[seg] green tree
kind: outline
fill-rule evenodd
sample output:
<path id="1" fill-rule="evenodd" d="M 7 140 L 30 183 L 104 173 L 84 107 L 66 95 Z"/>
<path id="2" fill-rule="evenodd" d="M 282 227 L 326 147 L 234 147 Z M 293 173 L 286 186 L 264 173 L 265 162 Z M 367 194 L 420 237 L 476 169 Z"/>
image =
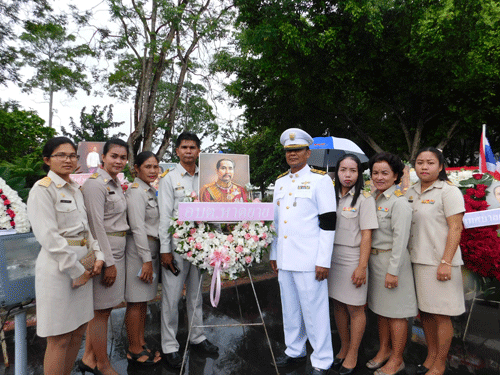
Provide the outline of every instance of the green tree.
<path id="1" fill-rule="evenodd" d="M 76 145 L 77 144 L 82 141 L 98 141 L 102 142 L 107 141 L 111 136 L 109 130 L 121 126 L 125 122 L 117 122 L 113 121 L 113 104 L 105 106 L 101 109 L 99 105 L 92 106 L 91 113 L 85 113 L 86 107 L 83 107 L 80 114 L 80 124 L 77 125 L 71 116 L 69 127 L 73 133 L 68 132 L 64 127 L 61 127 L 61 131 L 63 135 L 73 139 Z M 113 136 L 124 137 L 125 133 L 118 133 Z"/>
<path id="2" fill-rule="evenodd" d="M 157 155 L 161 159 L 169 146 L 172 133 L 177 116 L 182 91 L 188 71 L 196 71 L 197 67 L 192 54 L 203 45 L 221 39 L 229 27 L 232 16 L 232 2 L 226 0 L 215 2 L 208 0 L 182 0 L 178 2 L 153 0 L 149 1 L 137 1 L 107 0 L 112 14 L 112 19 L 121 29 L 117 32 L 113 32 L 106 27 L 100 28 L 101 42 L 107 58 L 116 58 L 115 70 L 107 77 L 111 92 L 123 98 L 134 94 L 134 129 L 128 140 L 131 151 L 129 165 L 133 165 L 136 152 L 140 150 L 151 150 L 155 139 L 160 140 Z M 161 114 L 157 109 L 159 84 L 162 80 L 175 83 L 168 103 L 164 103 Z"/>
<path id="3" fill-rule="evenodd" d="M 0 103 L 0 132 L 2 135 L 0 138 L 0 161 L 7 161 L 11 162 L 17 157 L 21 157 L 32 154 L 37 155 L 41 160 L 41 151 L 44 143 L 49 139 L 55 136 L 55 130 L 44 126 L 44 120 L 33 111 L 22 110 L 16 103 L 8 102 Z"/>
<path id="4" fill-rule="evenodd" d="M 23 83 L 23 91 L 30 92 L 35 88 L 40 88 L 49 98 L 49 127 L 52 127 L 53 97 L 54 93 L 63 90 L 74 96 L 79 88 L 89 93 L 91 88 L 85 73 L 85 66 L 80 58 L 94 54 L 86 44 L 75 44 L 76 36 L 67 32 L 66 28 L 67 20 L 65 16 L 51 16 L 47 19 L 39 21 L 25 21 L 24 26 L 24 31 L 19 38 L 22 43 L 20 53 L 23 58 L 22 64 L 32 67 L 35 71 L 34 75 Z"/>
<path id="5" fill-rule="evenodd" d="M 38 17 L 51 10 L 46 0 L 0 0 L 0 85 L 6 85 L 8 81 L 19 82 L 19 67 L 16 62 L 18 57 L 18 49 L 16 48 L 17 36 L 15 29 L 21 22 L 21 18 L 20 14 L 23 7 L 30 7 L 30 14 L 34 17 Z"/>
<path id="6" fill-rule="evenodd" d="M 397 2 L 376 0 L 361 2 L 355 0 L 311 2 L 286 0 L 275 1 L 237 0 L 239 13 L 236 37 L 237 53 L 230 50 L 218 55 L 213 67 L 228 73 L 235 73 L 237 78 L 227 88 L 228 92 L 239 100 L 240 105 L 245 106 L 245 118 L 251 131 L 270 126 L 280 130 L 293 126 L 301 127 L 315 135 L 321 135 L 327 127 L 333 135 L 352 138 L 368 152 L 388 150 L 398 153 L 406 159 L 412 159 L 421 145 L 432 145 L 444 148 L 455 138 L 468 137 L 467 131 L 476 128 L 479 141 L 480 125 L 498 116 L 500 49 L 500 13 L 497 1 L 427 0 Z M 468 161 L 472 162 L 474 153 L 468 149 Z"/>

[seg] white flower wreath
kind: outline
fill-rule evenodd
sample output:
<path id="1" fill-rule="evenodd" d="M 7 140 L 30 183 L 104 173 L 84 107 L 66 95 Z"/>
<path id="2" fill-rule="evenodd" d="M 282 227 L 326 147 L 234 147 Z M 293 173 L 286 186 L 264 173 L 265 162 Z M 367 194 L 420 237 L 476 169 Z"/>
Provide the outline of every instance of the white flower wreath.
<path id="1" fill-rule="evenodd" d="M 27 214 L 27 207 L 22 201 L 17 192 L 9 187 L 1 177 L 0 179 L 0 230 L 10 230 L 15 229 L 17 233 L 25 233 L 30 231 L 30 226 Z"/>

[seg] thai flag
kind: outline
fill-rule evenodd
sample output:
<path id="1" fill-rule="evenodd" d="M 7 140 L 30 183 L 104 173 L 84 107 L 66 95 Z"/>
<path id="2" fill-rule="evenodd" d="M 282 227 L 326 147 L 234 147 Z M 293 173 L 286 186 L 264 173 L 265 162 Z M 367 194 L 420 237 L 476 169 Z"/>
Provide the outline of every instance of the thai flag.
<path id="1" fill-rule="evenodd" d="M 479 164 L 481 173 L 489 173 L 493 174 L 498 169 L 500 173 L 500 162 L 497 161 L 491 148 L 488 140 L 486 137 L 486 127 L 484 124 L 480 144 L 480 160 Z"/>

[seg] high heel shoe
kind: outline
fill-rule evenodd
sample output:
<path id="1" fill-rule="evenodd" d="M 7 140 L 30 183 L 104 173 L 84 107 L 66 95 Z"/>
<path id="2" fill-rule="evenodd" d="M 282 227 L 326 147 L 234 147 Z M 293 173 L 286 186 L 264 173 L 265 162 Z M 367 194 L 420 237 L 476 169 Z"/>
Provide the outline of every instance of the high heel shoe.
<path id="1" fill-rule="evenodd" d="M 79 371 L 83 374 L 84 374 L 87 372 L 89 372 L 95 375 L 104 375 L 98 370 L 97 366 L 94 368 L 92 368 L 84 363 L 83 360 L 79 360 L 77 363 Z"/>

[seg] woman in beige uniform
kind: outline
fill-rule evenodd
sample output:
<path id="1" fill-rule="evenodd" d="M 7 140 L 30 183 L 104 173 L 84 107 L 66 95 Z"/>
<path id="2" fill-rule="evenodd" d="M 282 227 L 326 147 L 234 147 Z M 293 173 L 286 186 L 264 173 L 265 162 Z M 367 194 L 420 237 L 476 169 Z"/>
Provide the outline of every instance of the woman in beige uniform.
<path id="1" fill-rule="evenodd" d="M 418 151 L 415 163 L 416 173 L 420 180 L 406 192 L 406 196 L 413 209 L 413 220 L 409 245 L 411 259 L 413 266 L 418 306 L 428 349 L 428 353 L 424 363 L 417 368 L 417 374 L 440 375 L 445 372 L 447 355 L 451 344 L 453 329 L 450 317 L 460 315 L 465 312 L 461 267 L 463 263 L 459 246 L 462 228 L 462 220 L 465 209 L 463 197 L 459 189 L 448 180 L 444 167 L 444 157 L 440 151 L 431 146 Z"/>
<path id="2" fill-rule="evenodd" d="M 358 352 L 365 328 L 366 318 L 364 307 L 367 296 L 367 269 L 371 246 L 371 238 L 372 230 L 378 228 L 374 199 L 367 193 L 362 193 L 364 184 L 360 168 L 360 159 L 354 155 L 346 154 L 337 163 L 335 173 L 335 188 L 337 203 L 337 217 L 335 239 L 331 267 L 328 278 L 329 296 L 334 299 L 334 313 L 336 324 L 341 340 L 341 348 L 334 360 L 334 367 L 340 367 L 339 374 L 344 375 L 353 373 L 357 364 Z"/>
<path id="3" fill-rule="evenodd" d="M 70 175 L 76 168 L 77 155 L 74 143 L 66 137 L 57 137 L 47 141 L 43 149 L 44 169 L 48 170 L 48 175 L 36 183 L 30 192 L 28 202 L 28 215 L 36 238 L 42 247 L 37 259 L 35 271 L 35 283 L 37 307 L 37 335 L 48 338 L 44 361 L 44 374 L 70 374 L 79 349 L 86 325 L 93 317 L 92 276 L 100 274 L 104 258 L 89 229 L 86 211 L 82 194 L 77 183 L 70 179 Z M 86 269 L 80 260 L 84 261 L 91 251 L 98 260 L 88 262 Z"/>
<path id="4" fill-rule="evenodd" d="M 128 221 L 132 233 L 127 235 L 126 254 L 127 259 L 125 297 L 127 304 L 125 319 L 129 344 L 127 357 L 130 362 L 148 365 L 154 364 L 161 360 L 160 356 L 155 356 L 148 350 L 144 336 L 145 322 L 147 310 L 147 302 L 156 297 L 158 287 L 159 255 L 160 244 L 158 235 L 159 219 L 159 211 L 157 202 L 156 189 L 150 185 L 158 178 L 159 164 L 156 155 L 149 151 L 144 151 L 136 156 L 134 168 L 137 176 L 126 193 Z"/>
<path id="5" fill-rule="evenodd" d="M 372 232 L 372 250 L 369 262 L 368 299 L 368 306 L 378 317 L 378 321 L 380 348 L 376 356 L 365 365 L 370 369 L 377 369 L 376 375 L 392 375 L 398 373 L 404 369 L 403 352 L 406 346 L 408 327 L 407 318 L 417 316 L 417 308 L 414 281 L 408 246 L 412 216 L 412 208 L 402 193 L 395 185 L 400 183 L 404 170 L 404 165 L 398 157 L 389 153 L 383 152 L 373 156 L 369 163 L 372 181 L 376 189 L 372 194 L 375 198 L 379 228 Z"/>
<path id="6" fill-rule="evenodd" d="M 105 266 L 102 277 L 94 282 L 94 319 L 89 323 L 85 351 L 80 368 L 81 371 L 95 372 L 96 370 L 107 375 L 117 375 L 116 371 L 112 368 L 107 353 L 107 324 L 112 308 L 124 301 L 125 277 L 125 260 L 126 232 L 129 228 L 126 215 L 126 200 L 120 182 L 117 177 L 126 165 L 128 157 L 128 144 L 121 140 L 113 138 L 105 143 L 102 158 L 102 168 L 87 179 L 82 188 L 86 206 L 88 211 L 90 227 L 94 236 L 98 241 L 105 258 Z"/>

